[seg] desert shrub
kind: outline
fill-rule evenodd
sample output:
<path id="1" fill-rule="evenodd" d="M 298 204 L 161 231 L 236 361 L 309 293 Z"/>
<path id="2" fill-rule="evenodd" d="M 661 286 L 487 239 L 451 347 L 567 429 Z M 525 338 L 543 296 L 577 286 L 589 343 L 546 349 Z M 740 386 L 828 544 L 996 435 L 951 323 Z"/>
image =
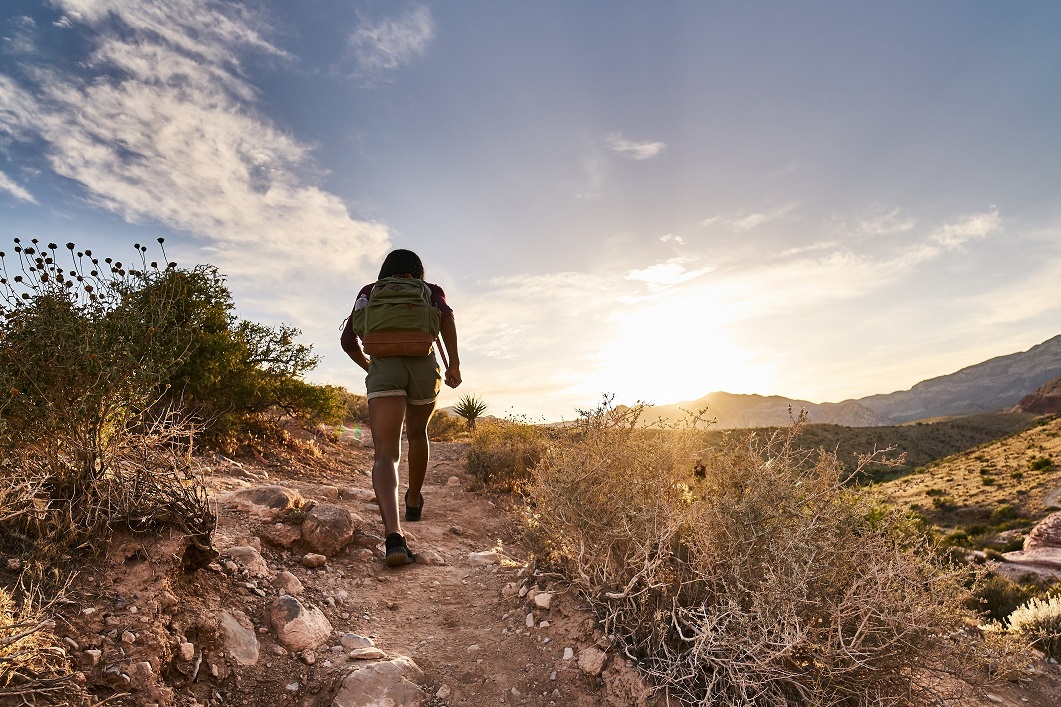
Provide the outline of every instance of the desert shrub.
<path id="1" fill-rule="evenodd" d="M 1004 503 L 993 509 L 990 515 L 990 520 L 994 523 L 1000 523 L 1015 519 L 1019 514 L 1012 504 Z"/>
<path id="2" fill-rule="evenodd" d="M 0 408 L 3 414 L 0 430 L 0 484 L 10 495 L 0 514 L 0 540 L 37 550 L 38 559 L 57 562 L 102 549 L 115 522 L 141 528 L 157 523 L 174 524 L 187 533 L 191 546 L 208 554 L 215 518 L 200 480 L 191 471 L 189 454 L 192 436 L 185 417 L 161 401 L 169 380 L 194 348 L 194 333 L 176 325 L 187 290 L 185 279 L 173 263 L 147 263 L 146 247 L 136 245 L 139 267 L 128 267 L 107 257 L 102 262 L 89 251 L 75 252 L 74 243 L 67 244 L 65 257 L 54 243 L 40 249 L 35 239 L 28 247 L 16 241 L 13 263 L 0 252 Z"/>
<path id="3" fill-rule="evenodd" d="M 369 417 L 368 402 L 365 396 L 352 393 L 344 388 L 338 388 L 337 393 L 343 407 L 343 423 L 356 423 L 364 425 L 369 424 Z"/>
<path id="4" fill-rule="evenodd" d="M 694 705 L 901 704 L 917 701 L 912 678 L 919 669 L 941 665 L 953 655 L 953 644 L 945 638 L 968 619 L 959 572 L 937 559 L 901 514 L 881 512 L 883 507 L 844 483 L 849 478 L 834 455 L 820 452 L 812 465 L 794 443 L 799 424 L 762 444 L 732 435 L 717 448 L 705 451 L 694 424 L 683 430 L 647 430 L 638 424 L 638 408 L 620 411 L 603 407 L 585 414 L 572 435 L 559 439 L 534 472 L 527 515 L 530 538 L 544 561 L 558 566 L 595 609 L 608 635 L 671 697 Z M 690 460 L 703 457 L 707 476 L 692 488 L 686 485 Z"/>
<path id="5" fill-rule="evenodd" d="M 540 427 L 514 420 L 498 420 L 486 419 L 477 424 L 472 433 L 466 461 L 467 470 L 485 487 L 508 491 L 520 491 L 530 478 L 531 472 L 543 457 L 548 446 L 548 436 Z"/>
<path id="6" fill-rule="evenodd" d="M 1054 595 L 1029 601 L 1016 609 L 1008 616 L 1007 623 L 1010 630 L 1020 635 L 1030 642 L 1032 646 L 1041 651 L 1055 661 L 1061 659 L 1061 596 Z"/>
<path id="7" fill-rule="evenodd" d="M 53 630 L 56 623 L 48 618 L 45 606 L 41 606 L 38 594 L 21 586 L 18 600 L 8 591 L 0 586 L 0 703 L 29 705 L 41 702 L 71 704 L 80 703 L 83 692 L 73 679 L 74 675 L 66 654 Z"/>
<path id="8" fill-rule="evenodd" d="M 1004 575 L 991 573 L 978 582 L 967 602 L 967 606 L 978 613 L 987 620 L 1000 622 L 1006 619 L 1015 609 L 1039 594 L 1039 588 L 1032 584 L 1014 581 Z"/>
<path id="9" fill-rule="evenodd" d="M 1039 457 L 1034 457 L 1028 461 L 1028 468 L 1033 471 L 1042 471 L 1051 469 L 1053 466 L 1053 459 L 1049 456 L 1037 456 Z"/>
<path id="10" fill-rule="evenodd" d="M 431 418 L 428 425 L 428 438 L 434 441 L 449 442 L 464 438 L 467 434 L 467 424 L 459 418 L 444 411 L 437 411 Z"/>
<path id="11" fill-rule="evenodd" d="M 937 496 L 932 499 L 932 504 L 933 508 L 939 511 L 949 511 L 957 509 L 957 504 L 953 497 L 949 496 Z"/>

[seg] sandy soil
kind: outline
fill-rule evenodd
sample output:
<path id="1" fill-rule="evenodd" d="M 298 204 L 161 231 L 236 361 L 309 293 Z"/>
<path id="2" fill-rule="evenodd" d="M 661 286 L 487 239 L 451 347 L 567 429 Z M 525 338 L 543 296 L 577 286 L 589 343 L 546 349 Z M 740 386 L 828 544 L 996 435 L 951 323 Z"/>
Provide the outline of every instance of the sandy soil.
<path id="1" fill-rule="evenodd" d="M 276 483 L 297 489 L 308 499 L 341 504 L 365 520 L 362 533 L 322 569 L 308 570 L 300 563 L 304 548 L 284 549 L 265 540 L 269 525 L 221 505 L 216 541 L 219 549 L 261 541 L 262 554 L 273 571 L 288 570 L 306 587 L 299 600 L 322 608 L 337 634 L 311 657 L 294 655 L 282 649 L 263 625 L 264 606 L 278 594 L 268 580 L 255 579 L 219 565 L 186 576 L 180 570 L 181 538 L 173 534 L 118 537 L 105 561 L 84 567 L 75 580 L 57 632 L 66 637 L 92 692 L 107 704 L 191 707 L 195 705 L 328 705 L 352 664 L 343 653 L 329 650 L 347 631 L 370 637 L 386 654 L 410 656 L 424 671 L 425 704 L 433 706 L 502 704 L 624 707 L 667 704 L 661 695 L 652 701 L 632 666 L 611 651 L 602 675 L 589 675 L 563 656 L 566 648 L 606 647 L 579 598 L 554 577 L 527 567 L 510 498 L 471 490 L 472 480 L 462 469 L 462 446 L 435 443 L 424 492 L 426 501 L 423 521 L 406 525 L 410 547 L 426 561 L 391 569 L 381 564 L 381 528 L 368 477 L 372 451 L 355 444 L 310 440 L 297 452 L 276 452 L 231 462 L 222 458 L 210 458 L 206 478 L 217 497 L 236 488 Z M 950 685 L 947 705 L 1061 705 L 1061 671 L 1044 662 L 1028 680 L 978 692 L 964 685 Z M 261 646 L 258 664 L 240 665 L 224 652 L 217 621 L 220 609 L 243 611 L 256 629 Z M 537 609 L 520 588 L 558 592 L 550 610 Z M 495 549 L 503 556 L 500 563 L 474 567 L 468 554 Z M 180 643 L 195 644 L 197 660 L 179 660 Z M 87 658 L 93 650 L 101 651 L 98 665 Z"/>

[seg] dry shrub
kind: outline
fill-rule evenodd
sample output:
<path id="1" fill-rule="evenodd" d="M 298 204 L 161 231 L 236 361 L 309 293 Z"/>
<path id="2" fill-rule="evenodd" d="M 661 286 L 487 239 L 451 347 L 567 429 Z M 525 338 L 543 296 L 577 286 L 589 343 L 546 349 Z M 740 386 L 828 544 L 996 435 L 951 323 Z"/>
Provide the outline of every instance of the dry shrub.
<path id="1" fill-rule="evenodd" d="M 604 406 L 585 415 L 574 433 L 556 445 L 538 467 L 530 490 L 529 526 L 542 554 L 560 566 L 595 608 L 609 636 L 670 696 L 694 705 L 860 705 L 917 704 L 923 694 L 915 680 L 921 670 L 943 667 L 955 648 L 951 638 L 968 618 L 959 574 L 938 562 L 903 518 L 844 485 L 846 478 L 834 454 L 819 453 L 814 464 L 794 445 L 799 423 L 762 444 L 732 436 L 707 454 L 693 423 L 682 429 L 648 429 L 638 424 L 640 408 L 617 410 Z M 706 478 L 694 482 L 691 465 L 701 456 L 707 464 Z"/>
<path id="2" fill-rule="evenodd" d="M 451 442 L 466 438 L 468 433 L 468 427 L 465 421 L 445 411 L 436 411 L 429 421 L 428 428 L 428 436 L 432 441 Z"/>
<path id="3" fill-rule="evenodd" d="M 506 491 L 517 491 L 523 488 L 530 477 L 532 471 L 542 458 L 548 445 L 548 436 L 542 428 L 516 420 L 483 419 L 478 421 L 473 431 L 467 457 L 467 470 L 485 487 Z"/>
<path id="4" fill-rule="evenodd" d="M 1061 596 L 1055 596 L 1033 599 L 1012 612 L 1007 619 L 1009 630 L 1029 641 L 1031 645 L 1055 661 L 1061 659 Z"/>
<path id="5" fill-rule="evenodd" d="M 52 483 L 58 467 L 66 458 L 62 453 L 49 457 L 38 453 L 37 444 L 30 443 L 11 455 L 0 472 L 0 500 L 4 501 L 0 515 L 0 534 L 32 555 L 35 564 L 58 565 L 85 554 L 97 554 L 105 548 L 115 526 L 144 531 L 164 526 L 179 528 L 188 540 L 185 569 L 200 568 L 216 555 L 211 545 L 217 518 L 202 477 L 194 473 L 186 442 L 191 432 L 174 415 L 168 415 L 123 436 L 110 448 L 105 473 L 62 494 Z"/>
<path id="6" fill-rule="evenodd" d="M 4 589 L 0 587 L 0 704 L 24 704 L 53 703 L 74 704 L 81 696 L 81 690 L 72 679 L 73 675 L 65 650 L 58 646 L 58 639 L 53 632 L 54 622 L 46 618 L 46 609 L 37 602 L 37 595 L 31 591 L 23 591 L 19 603 Z"/>

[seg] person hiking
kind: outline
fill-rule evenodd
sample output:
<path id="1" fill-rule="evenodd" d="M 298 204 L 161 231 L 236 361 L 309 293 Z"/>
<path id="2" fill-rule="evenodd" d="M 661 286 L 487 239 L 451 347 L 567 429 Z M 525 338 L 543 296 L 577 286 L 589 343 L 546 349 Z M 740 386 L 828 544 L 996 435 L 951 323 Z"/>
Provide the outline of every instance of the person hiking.
<path id="1" fill-rule="evenodd" d="M 381 267 L 377 282 L 366 285 L 359 291 L 353 310 L 342 331 L 341 346 L 350 358 L 365 371 L 370 427 L 374 452 L 372 480 L 385 532 L 386 565 L 399 566 L 415 559 L 406 542 L 399 517 L 398 489 L 401 433 L 404 423 L 409 447 L 408 487 L 405 494 L 405 521 L 420 521 L 424 505 L 422 490 L 429 458 L 428 424 L 434 411 L 442 377 L 433 346 L 439 334 L 444 345 L 443 360 L 448 356 L 444 380 L 449 387 L 456 388 L 461 382 L 455 320 L 442 288 L 435 284 L 424 282 L 424 269 L 420 258 L 411 250 L 397 249 L 387 255 Z"/>

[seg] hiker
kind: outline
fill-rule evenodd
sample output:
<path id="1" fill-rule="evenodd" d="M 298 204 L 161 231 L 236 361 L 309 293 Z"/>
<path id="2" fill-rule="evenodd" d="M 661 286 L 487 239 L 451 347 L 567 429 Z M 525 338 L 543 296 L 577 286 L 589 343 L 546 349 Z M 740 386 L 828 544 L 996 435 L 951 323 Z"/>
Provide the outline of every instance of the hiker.
<path id="1" fill-rule="evenodd" d="M 420 521 L 424 503 L 422 489 L 429 457 L 428 423 L 433 413 L 442 378 L 433 345 L 440 334 L 445 351 L 439 351 L 445 361 L 448 353 L 444 380 L 449 387 L 456 388 L 461 382 L 454 315 L 440 286 L 423 281 L 424 269 L 420 258 L 411 251 L 397 248 L 386 256 L 379 273 L 379 280 L 362 288 L 342 332 L 341 346 L 353 361 L 367 372 L 366 384 L 374 458 L 372 481 L 385 531 L 386 563 L 392 567 L 414 561 L 401 528 L 398 500 L 400 445 L 403 422 L 409 445 L 409 478 L 405 498 L 405 521 Z"/>

